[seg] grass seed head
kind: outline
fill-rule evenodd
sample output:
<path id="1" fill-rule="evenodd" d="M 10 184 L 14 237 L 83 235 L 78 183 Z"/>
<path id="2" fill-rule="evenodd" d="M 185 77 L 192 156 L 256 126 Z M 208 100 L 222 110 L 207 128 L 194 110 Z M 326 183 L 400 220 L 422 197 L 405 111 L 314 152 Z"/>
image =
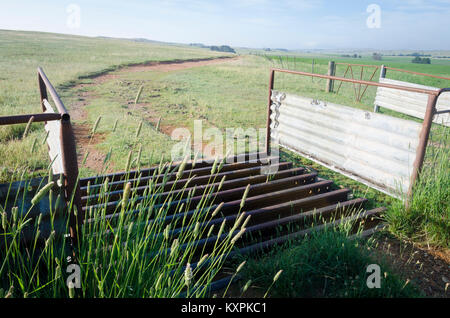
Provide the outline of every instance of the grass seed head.
<path id="1" fill-rule="evenodd" d="M 178 239 L 174 239 L 174 241 L 172 243 L 170 253 L 170 257 L 173 257 L 177 253 L 179 245 L 179 241 Z"/>
<path id="2" fill-rule="evenodd" d="M 54 181 L 50 182 L 46 185 L 33 197 L 31 201 L 32 205 L 35 205 L 39 203 L 42 199 L 49 191 L 54 185 Z"/>
<path id="3" fill-rule="evenodd" d="M 284 270 L 279 270 L 275 275 L 273 278 L 273 282 L 276 282 L 279 278 L 283 271 Z"/>
<path id="4" fill-rule="evenodd" d="M 101 116 L 98 116 L 95 122 L 91 132 L 91 135 L 94 135 L 99 125 L 101 118 Z"/>
<path id="5" fill-rule="evenodd" d="M 224 204 L 222 201 L 215 209 L 212 214 L 211 217 L 213 218 L 219 213 L 221 209 Z"/>
<path id="6" fill-rule="evenodd" d="M 218 187 L 218 191 L 220 191 L 222 189 L 223 185 L 224 181 L 225 183 L 226 178 L 225 174 L 222 178 L 220 183 Z"/>
<path id="7" fill-rule="evenodd" d="M 103 190 L 106 194 L 108 192 L 109 188 L 109 178 L 107 177 L 104 182 L 103 185 Z"/>
<path id="8" fill-rule="evenodd" d="M 75 288 L 73 282 L 69 282 L 68 284 L 69 298 L 75 298 Z"/>
<path id="9" fill-rule="evenodd" d="M 244 207 L 246 198 L 247 198 L 249 192 L 250 186 L 250 184 L 248 184 L 246 188 L 241 201 L 240 206 L 241 210 Z"/>
<path id="10" fill-rule="evenodd" d="M 45 248 L 46 248 L 51 245 L 55 236 L 55 230 L 53 230 L 50 234 L 48 238 L 45 243 Z"/>
<path id="11" fill-rule="evenodd" d="M 163 234 L 165 239 L 167 240 L 169 239 L 170 225 L 169 223 L 164 230 Z"/>
<path id="12" fill-rule="evenodd" d="M 12 298 L 13 296 L 14 291 L 14 287 L 15 286 L 11 285 L 6 295 L 5 294 L 5 298 Z"/>
<path id="13" fill-rule="evenodd" d="M 155 285 L 155 290 L 159 290 L 164 273 L 161 273 L 158 278 Z"/>
<path id="14" fill-rule="evenodd" d="M 234 244 L 235 244 L 238 239 L 239 241 L 239 237 L 240 239 L 241 237 L 245 232 L 245 230 L 247 229 L 243 228 L 232 238 L 231 243 Z"/>
<path id="15" fill-rule="evenodd" d="M 61 277 L 61 273 L 62 274 L 60 265 L 57 265 L 55 271 L 55 279 L 59 279 Z"/>
<path id="16" fill-rule="evenodd" d="M 180 179 L 183 175 L 186 165 L 188 156 L 185 156 L 183 160 L 178 169 L 176 176 L 177 179 Z"/>
<path id="17" fill-rule="evenodd" d="M 207 254 L 205 254 L 199 261 L 197 264 L 197 266 L 199 266 L 204 263 L 206 259 L 207 259 L 209 255 Z"/>
<path id="18" fill-rule="evenodd" d="M 7 213 L 3 211 L 2 214 L 2 227 L 5 232 L 6 232 L 7 226 Z"/>
<path id="19" fill-rule="evenodd" d="M 250 286 L 252 282 L 252 280 L 248 280 L 244 286 L 242 290 L 242 293 L 245 293 Z"/>
<path id="20" fill-rule="evenodd" d="M 139 170 L 140 167 L 141 158 L 142 152 L 142 145 L 141 143 L 138 151 L 137 160 L 137 164 Z"/>
<path id="21" fill-rule="evenodd" d="M 197 237 L 199 234 L 200 226 L 200 222 L 197 222 L 194 228 L 193 235 L 194 233 L 194 237 Z"/>
<path id="22" fill-rule="evenodd" d="M 190 263 L 187 263 L 184 274 L 185 285 L 188 287 L 190 286 L 192 281 L 193 275 L 192 269 L 190 265 Z"/>
<path id="23" fill-rule="evenodd" d="M 26 126 L 23 134 L 23 138 L 25 138 L 28 134 L 30 130 L 32 124 L 34 120 L 34 116 L 31 116 Z"/>
<path id="24" fill-rule="evenodd" d="M 211 234 L 214 228 L 214 224 L 212 225 L 211 226 L 207 234 L 207 236 L 208 238 Z"/>
<path id="25" fill-rule="evenodd" d="M 136 104 L 138 103 L 143 89 L 143 85 L 141 85 L 136 96 L 135 101 L 134 103 Z"/>
<path id="26" fill-rule="evenodd" d="M 241 229 L 244 229 L 247 225 L 250 220 L 251 216 L 252 215 L 248 215 L 241 227 Z"/>
<path id="27" fill-rule="evenodd" d="M 199 151 L 197 151 L 194 156 L 194 158 L 192 162 L 192 168 L 194 168 L 198 159 L 199 153 Z"/>
<path id="28" fill-rule="evenodd" d="M 128 204 L 129 199 L 131 192 L 131 182 L 127 182 L 125 186 L 124 191 L 122 203 L 122 208 L 125 209 Z"/>
<path id="29" fill-rule="evenodd" d="M 226 222 L 226 219 L 224 219 L 219 230 L 217 237 L 218 237 L 219 239 L 222 234 L 224 230 Z"/>
<path id="30" fill-rule="evenodd" d="M 246 214 L 245 212 L 244 212 L 240 214 L 239 218 L 238 218 L 233 226 L 232 231 L 230 232 L 232 232 L 239 227 L 243 220 Z"/>
<path id="31" fill-rule="evenodd" d="M 128 156 L 126 164 L 125 170 L 127 173 L 130 169 L 132 160 L 132 150 L 130 150 Z"/>
<path id="32" fill-rule="evenodd" d="M 218 158 L 219 157 L 216 157 L 212 167 L 211 170 L 211 175 L 215 174 L 217 168 Z"/>
<path id="33" fill-rule="evenodd" d="M 135 137 L 138 138 L 142 129 L 143 121 L 141 120 L 136 131 Z"/>
<path id="34" fill-rule="evenodd" d="M 246 261 L 244 261 L 237 267 L 236 272 L 236 274 L 240 272 L 246 263 Z"/>
<path id="35" fill-rule="evenodd" d="M 115 132 L 116 128 L 117 128 L 118 120 L 117 118 L 116 121 L 114 123 L 113 127 L 112 132 Z"/>

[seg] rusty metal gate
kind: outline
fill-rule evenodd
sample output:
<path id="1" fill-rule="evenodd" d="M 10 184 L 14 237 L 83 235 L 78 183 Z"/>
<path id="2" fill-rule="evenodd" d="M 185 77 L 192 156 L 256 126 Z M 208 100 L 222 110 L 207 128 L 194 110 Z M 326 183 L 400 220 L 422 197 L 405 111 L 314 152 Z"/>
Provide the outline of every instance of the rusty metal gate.
<path id="1" fill-rule="evenodd" d="M 405 91 L 397 90 L 385 87 L 378 87 L 374 104 L 374 111 L 377 112 L 380 107 L 386 108 L 421 119 L 424 119 L 427 106 L 427 96 L 421 93 L 409 91 Z M 439 88 L 386 78 L 386 74 L 387 70 L 392 70 L 400 72 L 412 73 L 416 75 L 432 77 L 440 79 L 448 80 L 450 84 L 450 78 L 415 72 L 408 71 L 400 69 L 382 66 L 380 74 L 379 83 L 410 87 L 427 90 L 439 91 Z M 443 92 L 436 104 L 436 110 L 433 122 L 444 125 L 450 126 L 450 112 L 447 111 L 450 109 L 450 92 Z"/>
<path id="2" fill-rule="evenodd" d="M 278 69 L 272 69 L 270 78 L 269 91 L 267 134 L 267 151 L 270 152 L 270 144 L 275 143 L 292 150 L 316 162 L 376 189 L 396 197 L 404 198 L 412 196 L 413 186 L 422 167 L 431 126 L 434 115 L 441 114 L 450 110 L 436 111 L 436 105 L 439 97 L 450 89 L 436 90 L 343 78 L 339 77 Z M 427 101 L 427 105 L 423 123 L 419 123 L 336 104 L 277 91 L 273 89 L 276 72 L 321 78 L 330 81 L 340 81 L 398 91 L 423 95 Z"/>

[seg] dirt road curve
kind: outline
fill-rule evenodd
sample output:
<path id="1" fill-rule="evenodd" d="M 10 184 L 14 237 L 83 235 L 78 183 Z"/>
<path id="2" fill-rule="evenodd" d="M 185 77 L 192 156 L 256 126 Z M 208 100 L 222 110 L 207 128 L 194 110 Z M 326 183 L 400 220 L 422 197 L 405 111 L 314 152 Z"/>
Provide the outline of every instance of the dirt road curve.
<path id="1" fill-rule="evenodd" d="M 98 134 L 91 139 L 90 133 L 91 129 L 90 125 L 83 123 L 87 118 L 87 113 L 84 107 L 96 98 L 90 91 L 80 93 L 80 101 L 71 105 L 70 112 L 74 127 L 74 132 L 77 145 L 78 159 L 79 163 L 81 163 L 87 151 L 89 155 L 84 165 L 85 166 L 97 172 L 101 172 L 103 161 L 106 155 L 96 150 L 95 145 L 101 142 L 106 137 Z M 232 57 L 230 58 L 203 59 L 155 62 L 135 65 L 124 67 L 119 70 L 112 73 L 107 73 L 92 77 L 93 82 L 88 84 L 79 84 L 71 89 L 78 90 L 82 88 L 96 85 L 119 77 L 121 73 L 128 72 L 159 71 L 168 72 L 202 66 L 225 63 L 239 59 L 241 57 Z"/>

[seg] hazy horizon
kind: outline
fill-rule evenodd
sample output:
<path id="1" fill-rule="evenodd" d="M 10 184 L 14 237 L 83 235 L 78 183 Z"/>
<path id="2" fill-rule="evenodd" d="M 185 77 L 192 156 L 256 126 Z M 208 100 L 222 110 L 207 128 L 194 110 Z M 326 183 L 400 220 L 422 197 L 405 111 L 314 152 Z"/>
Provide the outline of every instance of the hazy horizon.
<path id="1" fill-rule="evenodd" d="M 392 51 L 396 50 L 445 51 L 450 50 L 450 37 L 443 37 L 450 15 L 450 0 L 393 0 L 365 1 L 286 0 L 280 1 L 258 0 L 240 0 L 218 1 L 196 0 L 189 1 L 179 0 L 148 1 L 130 0 L 125 3 L 116 0 L 80 1 L 62 1 L 51 0 L 40 3 L 27 0 L 0 4 L 0 29 L 47 32 L 95 37 L 98 36 L 134 39 L 141 38 L 156 41 L 174 43 L 202 43 L 208 45 L 229 45 L 233 47 L 252 48 L 280 48 L 292 50 L 350 50 L 355 49 Z"/>

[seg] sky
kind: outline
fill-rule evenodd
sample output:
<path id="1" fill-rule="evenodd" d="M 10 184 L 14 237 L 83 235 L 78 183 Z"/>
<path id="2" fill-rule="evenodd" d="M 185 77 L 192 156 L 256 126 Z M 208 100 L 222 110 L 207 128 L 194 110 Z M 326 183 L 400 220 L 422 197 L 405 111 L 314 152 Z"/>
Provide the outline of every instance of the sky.
<path id="1" fill-rule="evenodd" d="M 59 0 L 37 1 L 33 0 L 0 0 L 0 29 L 27 30 L 94 36 L 103 36 L 133 38 L 145 38 L 159 41 L 183 43 L 203 43 L 207 45 L 228 45 L 236 47 L 303 49 L 359 49 L 368 48 L 391 50 L 450 50 L 450 0 L 316 0 L 125 0 L 73 0 L 69 1 Z"/>

